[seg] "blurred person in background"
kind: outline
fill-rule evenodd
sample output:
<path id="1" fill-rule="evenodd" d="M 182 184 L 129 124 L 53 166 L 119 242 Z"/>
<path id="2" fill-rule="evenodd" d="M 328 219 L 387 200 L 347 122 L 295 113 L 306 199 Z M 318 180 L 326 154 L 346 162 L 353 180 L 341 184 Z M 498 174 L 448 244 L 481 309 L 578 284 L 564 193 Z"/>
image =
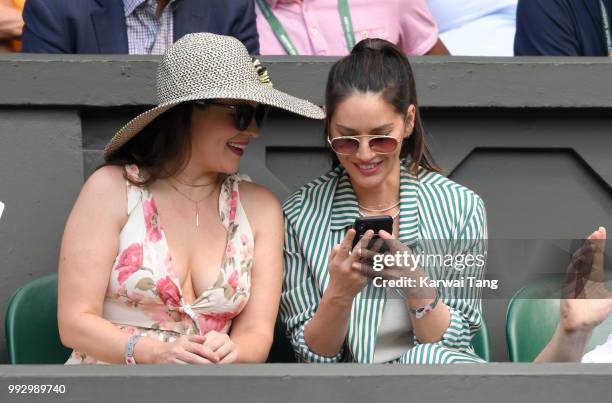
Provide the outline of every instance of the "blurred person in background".
<path id="1" fill-rule="evenodd" d="M 513 48 L 516 25 L 516 9 L 518 0 L 466 0 L 462 1 L 450 0 L 428 0 L 429 7 L 437 22 L 442 40 L 451 54 L 462 56 L 513 56 Z"/>
<path id="2" fill-rule="evenodd" d="M 438 28 L 425 0 L 402 0 L 398 1 L 382 0 L 375 1 L 363 0 L 332 0 L 256 0 L 257 28 L 259 32 L 261 55 L 298 55 L 343 56 L 349 54 L 355 43 L 367 38 L 382 38 L 396 44 L 408 55 L 448 55 L 448 51 L 438 36 Z"/>
<path id="3" fill-rule="evenodd" d="M 127 54 L 162 54 L 173 43 L 186 34 L 198 32 L 207 32 L 237 37 L 245 45 L 251 54 L 257 54 L 259 50 L 253 0 L 49 0 L 28 0 L 23 15 L 25 22 L 23 38 L 23 51 L 33 53 Z"/>
<path id="4" fill-rule="evenodd" d="M 517 12 L 517 29 L 514 47 L 515 55 L 520 56 L 612 56 L 612 39 L 611 30 L 612 0 L 519 0 Z"/>
<path id="5" fill-rule="evenodd" d="M 0 53 L 5 52 L 10 52 L 19 51 L 21 47 L 21 44 L 19 40 L 22 34 L 23 26 L 22 11 L 24 6 L 25 0 L 0 0 Z"/>

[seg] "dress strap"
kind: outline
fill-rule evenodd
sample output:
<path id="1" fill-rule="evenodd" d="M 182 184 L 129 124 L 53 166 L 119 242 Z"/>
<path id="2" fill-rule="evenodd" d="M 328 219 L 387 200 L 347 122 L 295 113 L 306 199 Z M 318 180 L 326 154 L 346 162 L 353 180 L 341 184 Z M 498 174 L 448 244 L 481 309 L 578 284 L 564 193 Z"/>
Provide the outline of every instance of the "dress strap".
<path id="1" fill-rule="evenodd" d="M 134 185 L 130 180 L 139 183 L 144 182 L 144 178 L 140 174 L 138 166 L 134 164 L 130 165 L 125 165 L 124 170 L 126 177 L 130 179 L 126 180 L 127 192 L 127 213 L 129 216 L 134 209 L 143 199 L 143 195 L 145 191 L 145 187 Z"/>
<path id="2" fill-rule="evenodd" d="M 227 228 L 233 223 L 235 222 L 239 203 L 239 185 L 241 181 L 246 181 L 251 182 L 251 178 L 246 175 L 238 174 L 232 174 L 227 177 L 222 184 L 219 199 L 219 209 L 223 225 Z"/>

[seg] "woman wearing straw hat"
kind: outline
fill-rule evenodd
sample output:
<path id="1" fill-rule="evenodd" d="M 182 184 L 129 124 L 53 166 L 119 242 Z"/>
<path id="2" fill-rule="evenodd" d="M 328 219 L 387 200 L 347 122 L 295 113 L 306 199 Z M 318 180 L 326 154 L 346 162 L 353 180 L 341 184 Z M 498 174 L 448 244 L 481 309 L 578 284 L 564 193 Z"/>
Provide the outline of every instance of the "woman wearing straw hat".
<path id="1" fill-rule="evenodd" d="M 273 89 L 264 69 L 252 62 L 245 47 L 237 39 L 211 34 L 190 34 L 177 41 L 165 54 L 159 67 L 157 86 L 159 105 L 135 118 L 118 131 L 104 150 L 105 164 L 87 180 L 68 219 L 60 252 L 58 315 L 61 341 L 74 350 L 67 363 L 220 363 L 265 361 L 271 344 L 281 288 L 283 219 L 279 203 L 270 192 L 237 174 L 240 159 L 250 141 L 257 136 L 269 105 L 311 118 L 323 119 L 323 110 L 308 102 Z"/>

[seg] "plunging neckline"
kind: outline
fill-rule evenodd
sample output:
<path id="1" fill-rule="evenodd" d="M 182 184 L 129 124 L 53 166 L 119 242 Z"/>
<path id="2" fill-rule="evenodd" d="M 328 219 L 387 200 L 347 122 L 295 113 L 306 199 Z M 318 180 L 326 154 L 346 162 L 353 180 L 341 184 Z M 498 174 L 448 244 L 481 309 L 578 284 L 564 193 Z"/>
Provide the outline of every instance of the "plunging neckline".
<path id="1" fill-rule="evenodd" d="M 163 242 L 166 249 L 169 260 L 173 270 L 170 270 L 176 274 L 169 273 L 167 267 L 165 267 L 165 275 L 170 278 L 178 289 L 181 305 L 185 305 L 189 306 L 194 305 L 201 301 L 207 293 L 214 289 L 219 288 L 215 286 L 220 276 L 225 273 L 227 258 L 227 248 L 230 241 L 230 236 L 229 225 L 231 222 L 226 226 L 223 219 L 221 209 L 222 205 L 225 200 L 222 200 L 223 194 L 223 190 L 231 176 L 227 176 L 221 183 L 219 190 L 219 197 L 217 201 L 217 213 L 226 232 L 226 239 L 221 264 L 213 285 L 206 288 L 190 303 L 186 303 L 178 274 L 175 269 L 174 260 L 168 241 L 161 217 L 158 210 L 156 198 L 151 190 L 147 186 L 146 190 L 149 195 L 149 200 L 153 202 L 153 212 L 157 221 L 157 226 L 162 236 Z M 231 190 L 229 193 L 231 198 Z M 230 202 L 230 209 L 232 208 Z"/>

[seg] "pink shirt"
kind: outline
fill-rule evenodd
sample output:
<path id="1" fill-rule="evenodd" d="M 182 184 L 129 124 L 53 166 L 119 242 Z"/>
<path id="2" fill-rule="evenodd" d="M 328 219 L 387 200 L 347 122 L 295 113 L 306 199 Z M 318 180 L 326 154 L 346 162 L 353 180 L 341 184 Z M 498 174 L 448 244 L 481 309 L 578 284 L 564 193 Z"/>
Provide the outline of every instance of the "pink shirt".
<path id="1" fill-rule="evenodd" d="M 435 45 L 438 38 L 438 28 L 425 0 L 349 0 L 350 10 L 356 42 L 366 38 L 382 38 L 399 45 L 407 55 L 424 55 Z M 343 56 L 348 54 L 344 33 L 340 20 L 337 0 L 304 0 L 286 4 L 287 0 L 267 0 L 273 13 L 281 23 L 301 55 Z M 256 9 L 261 55 L 285 55 L 286 51 L 279 42 L 258 5 Z"/>

